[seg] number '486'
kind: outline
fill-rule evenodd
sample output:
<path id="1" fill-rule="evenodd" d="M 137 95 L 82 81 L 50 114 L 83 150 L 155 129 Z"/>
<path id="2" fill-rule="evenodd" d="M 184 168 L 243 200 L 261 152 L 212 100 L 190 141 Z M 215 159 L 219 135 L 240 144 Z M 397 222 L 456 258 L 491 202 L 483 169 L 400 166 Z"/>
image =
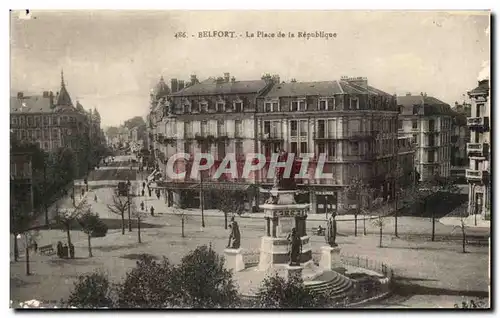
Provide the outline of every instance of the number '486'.
<path id="1" fill-rule="evenodd" d="M 185 38 L 187 37 L 186 32 L 176 32 L 175 34 L 175 38 Z"/>

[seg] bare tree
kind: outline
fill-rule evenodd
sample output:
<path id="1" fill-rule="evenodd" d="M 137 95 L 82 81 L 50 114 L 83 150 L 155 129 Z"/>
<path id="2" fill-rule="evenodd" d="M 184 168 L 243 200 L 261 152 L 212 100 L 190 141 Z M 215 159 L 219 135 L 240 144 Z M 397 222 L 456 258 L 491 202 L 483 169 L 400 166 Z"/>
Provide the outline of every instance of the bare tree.
<path id="1" fill-rule="evenodd" d="M 358 220 L 358 216 L 360 212 L 367 211 L 368 208 L 362 202 L 367 202 L 366 198 L 368 197 L 371 190 L 363 181 L 360 177 L 354 177 L 351 181 L 348 186 L 344 188 L 343 193 L 344 198 L 348 203 L 349 207 L 351 202 L 355 202 L 354 217 L 354 235 L 357 236 Z"/>
<path id="2" fill-rule="evenodd" d="M 89 206 L 86 201 L 86 199 L 82 199 L 78 204 L 74 204 L 73 207 L 64 209 L 59 208 L 59 206 L 56 206 L 56 213 L 54 219 L 57 224 L 62 226 L 64 231 L 66 231 L 67 237 L 68 247 L 72 250 L 72 245 L 70 231 L 72 225 L 83 212 L 88 210 Z M 74 258 L 74 254 L 70 253 L 72 258 Z"/>
<path id="3" fill-rule="evenodd" d="M 131 203 L 130 208 L 132 211 L 132 216 L 137 220 L 138 238 L 138 243 L 142 243 L 141 236 L 141 221 L 145 218 L 147 217 L 147 213 L 143 213 L 137 209 L 137 207 Z"/>
<path id="4" fill-rule="evenodd" d="M 228 227 L 228 215 L 231 213 L 241 214 L 244 210 L 244 200 L 242 196 L 241 192 L 235 191 L 222 191 L 217 194 L 216 207 L 224 213 L 224 226 L 226 230 Z"/>
<path id="5" fill-rule="evenodd" d="M 112 199 L 113 199 L 113 203 L 107 205 L 109 211 L 113 213 L 121 216 L 122 224 L 122 235 L 126 234 L 125 233 L 125 212 L 128 211 L 129 207 L 131 204 L 131 200 L 127 197 L 123 198 L 115 194 Z"/>
<path id="6" fill-rule="evenodd" d="M 84 233 L 87 234 L 88 243 L 88 247 L 89 257 L 92 257 L 91 237 L 93 236 L 95 231 L 99 229 L 102 225 L 102 221 L 97 213 L 92 213 L 90 207 L 80 215 L 77 219 Z"/>
<path id="7" fill-rule="evenodd" d="M 380 214 L 377 218 L 373 220 L 373 225 L 379 228 L 379 248 L 383 247 L 382 246 L 383 228 L 385 224 L 385 220 L 384 219 Z"/>
<path id="8" fill-rule="evenodd" d="M 189 216 L 184 209 L 178 208 L 180 207 L 175 206 L 173 210 L 174 215 L 175 215 L 180 218 L 181 222 L 181 237 L 185 238 L 185 224 L 186 222 L 189 218 Z"/>

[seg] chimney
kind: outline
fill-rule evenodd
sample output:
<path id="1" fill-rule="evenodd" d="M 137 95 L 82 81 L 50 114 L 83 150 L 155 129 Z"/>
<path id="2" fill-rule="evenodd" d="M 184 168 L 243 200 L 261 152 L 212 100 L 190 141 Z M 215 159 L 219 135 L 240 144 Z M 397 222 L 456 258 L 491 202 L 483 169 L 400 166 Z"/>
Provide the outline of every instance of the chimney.
<path id="1" fill-rule="evenodd" d="M 272 76 L 273 82 L 277 84 L 281 83 L 280 82 L 280 76 L 277 74 L 276 74 Z"/>
<path id="2" fill-rule="evenodd" d="M 178 82 L 176 78 L 172 78 L 171 81 L 171 89 L 172 93 L 176 93 L 179 89 L 178 88 Z"/>
<path id="3" fill-rule="evenodd" d="M 223 84 L 225 81 L 226 80 L 222 77 L 218 77 L 216 80 L 216 84 Z"/>
<path id="4" fill-rule="evenodd" d="M 195 74 L 193 74 L 192 76 L 191 74 L 190 81 L 191 85 L 193 85 L 197 83 L 197 78 Z"/>
<path id="5" fill-rule="evenodd" d="M 184 80 L 179 80 L 178 83 L 178 91 L 182 90 L 183 88 L 184 90 L 185 85 Z"/>
<path id="6" fill-rule="evenodd" d="M 406 95 L 407 96 L 411 96 L 411 92 L 407 92 Z"/>
<path id="7" fill-rule="evenodd" d="M 236 80 L 234 76 L 232 77 L 231 78 L 231 82 L 234 83 L 236 82 Z"/>
<path id="8" fill-rule="evenodd" d="M 224 80 L 227 84 L 229 82 L 230 78 L 230 73 L 224 73 Z"/>
<path id="9" fill-rule="evenodd" d="M 17 95 L 18 100 L 19 99 L 23 99 L 24 97 L 24 96 L 23 92 L 18 92 Z"/>
<path id="10" fill-rule="evenodd" d="M 291 81 L 292 83 L 296 83 L 296 79 L 294 78 L 292 78 Z"/>

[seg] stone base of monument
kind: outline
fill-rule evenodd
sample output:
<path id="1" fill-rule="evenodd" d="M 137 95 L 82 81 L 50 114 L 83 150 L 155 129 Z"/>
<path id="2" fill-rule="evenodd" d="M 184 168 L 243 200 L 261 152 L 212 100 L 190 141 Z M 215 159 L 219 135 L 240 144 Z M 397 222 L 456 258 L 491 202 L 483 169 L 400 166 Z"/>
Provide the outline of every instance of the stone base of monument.
<path id="1" fill-rule="evenodd" d="M 260 255 L 258 268 L 262 271 L 265 271 L 276 265 L 287 265 L 290 261 L 290 243 L 286 238 L 274 237 L 268 237 L 266 236 L 261 239 Z M 312 250 L 308 235 L 301 238 L 302 242 L 302 252 L 300 256 L 300 263 L 306 263 L 312 260 Z"/>
<path id="2" fill-rule="evenodd" d="M 286 266 L 287 272 L 286 279 L 289 280 L 297 280 L 302 279 L 302 274 L 303 268 L 299 265 L 288 265 Z"/>
<path id="3" fill-rule="evenodd" d="M 233 270 L 233 272 L 237 272 L 241 271 L 245 269 L 245 264 L 243 258 L 242 249 L 240 248 L 238 249 L 225 249 L 224 251 L 225 263 L 225 267 L 228 269 Z"/>
<path id="4" fill-rule="evenodd" d="M 321 256 L 320 260 L 319 265 L 323 270 L 332 270 L 334 264 L 340 263 L 340 247 L 322 246 L 321 249 Z"/>

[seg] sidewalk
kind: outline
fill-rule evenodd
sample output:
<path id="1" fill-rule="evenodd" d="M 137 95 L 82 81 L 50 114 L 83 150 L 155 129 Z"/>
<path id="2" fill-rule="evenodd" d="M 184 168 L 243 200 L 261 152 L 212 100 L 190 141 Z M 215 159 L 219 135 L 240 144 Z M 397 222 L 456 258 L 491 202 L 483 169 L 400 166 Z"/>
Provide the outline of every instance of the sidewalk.
<path id="1" fill-rule="evenodd" d="M 471 215 L 463 219 L 466 227 L 483 228 L 490 228 L 491 224 L 490 221 L 484 220 L 482 214 L 477 214 L 479 215 Z M 454 216 L 450 217 L 444 217 L 440 219 L 439 220 L 440 223 L 445 225 L 452 226 L 461 226 L 461 217 L 457 217 Z M 475 225 L 476 221 L 477 219 L 477 225 Z"/>

